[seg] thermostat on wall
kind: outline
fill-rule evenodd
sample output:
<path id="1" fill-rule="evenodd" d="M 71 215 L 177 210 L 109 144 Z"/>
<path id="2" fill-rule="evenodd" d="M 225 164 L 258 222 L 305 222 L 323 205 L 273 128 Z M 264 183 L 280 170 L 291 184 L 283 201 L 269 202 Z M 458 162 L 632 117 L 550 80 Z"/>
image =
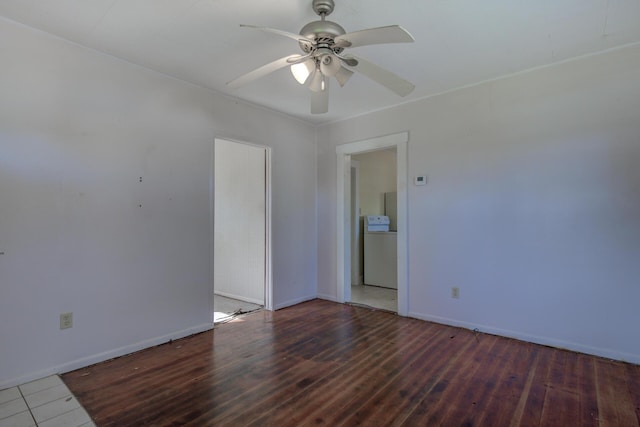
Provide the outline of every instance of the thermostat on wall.
<path id="1" fill-rule="evenodd" d="M 424 185 L 426 185 L 427 178 L 426 175 L 422 175 L 420 176 L 416 176 L 415 179 L 415 185 L 419 186 Z"/>

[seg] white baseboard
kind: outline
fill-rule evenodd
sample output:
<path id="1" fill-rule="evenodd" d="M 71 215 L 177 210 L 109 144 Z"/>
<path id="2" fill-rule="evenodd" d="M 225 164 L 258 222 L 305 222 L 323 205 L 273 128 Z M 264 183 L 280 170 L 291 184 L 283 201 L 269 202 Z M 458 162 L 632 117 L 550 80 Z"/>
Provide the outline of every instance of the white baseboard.
<path id="1" fill-rule="evenodd" d="M 104 352 L 74 360 L 60 365 L 54 366 L 19 377 L 4 381 L 0 383 L 0 390 L 29 382 L 49 376 L 68 372 L 111 359 L 129 354 L 174 340 L 209 330 L 214 328 L 213 323 L 206 323 L 158 337 L 142 341 Z"/>
<path id="2" fill-rule="evenodd" d="M 313 296 L 309 296 L 298 298 L 274 305 L 274 310 L 278 310 L 287 307 L 295 305 L 304 302 L 312 300 L 317 298 L 314 294 Z"/>
<path id="3" fill-rule="evenodd" d="M 244 296 L 237 295 L 230 293 L 224 292 L 220 292 L 216 290 L 214 293 L 214 298 L 215 300 L 215 295 L 219 295 L 225 297 L 234 299 L 259 305 L 263 305 L 265 304 L 264 300 L 257 299 Z"/>
<path id="4" fill-rule="evenodd" d="M 323 294 L 319 294 L 318 293 L 317 298 L 334 302 L 338 302 L 338 301 L 337 297 L 331 295 Z"/>
<path id="5" fill-rule="evenodd" d="M 578 343 L 540 336 L 509 330 L 482 325 L 474 324 L 454 319 L 437 316 L 427 315 L 421 313 L 411 312 L 407 316 L 446 325 L 459 327 L 472 330 L 477 329 L 478 331 L 491 334 L 519 340 L 578 352 L 636 364 L 640 364 L 640 355 L 621 352 L 614 350 L 589 346 Z"/>

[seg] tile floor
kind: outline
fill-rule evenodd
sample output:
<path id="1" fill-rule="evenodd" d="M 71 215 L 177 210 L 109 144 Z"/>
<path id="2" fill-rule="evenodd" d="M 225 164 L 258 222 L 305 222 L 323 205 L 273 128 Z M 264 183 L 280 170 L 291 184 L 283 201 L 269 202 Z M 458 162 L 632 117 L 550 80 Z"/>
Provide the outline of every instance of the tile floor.
<path id="1" fill-rule="evenodd" d="M 263 306 L 255 304 L 214 294 L 214 323 L 224 322 L 230 320 L 236 316 L 238 312 L 245 313 L 260 309 Z"/>
<path id="2" fill-rule="evenodd" d="M 364 285 L 352 285 L 351 290 L 351 303 L 363 304 L 371 307 L 397 312 L 397 291 L 398 290 L 374 286 Z"/>
<path id="3" fill-rule="evenodd" d="M 47 427 L 84 427 L 95 426 L 88 414 L 57 375 L 55 375 L 0 391 L 0 427 L 30 427 L 34 426 Z"/>

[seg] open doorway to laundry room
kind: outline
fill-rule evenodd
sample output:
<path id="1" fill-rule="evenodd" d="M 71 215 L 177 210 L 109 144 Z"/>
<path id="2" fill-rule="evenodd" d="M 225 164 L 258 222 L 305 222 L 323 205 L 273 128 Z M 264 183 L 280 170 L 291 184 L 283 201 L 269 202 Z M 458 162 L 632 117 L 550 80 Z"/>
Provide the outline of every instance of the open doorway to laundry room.
<path id="1" fill-rule="evenodd" d="M 395 198 L 395 226 L 397 230 L 394 234 L 395 244 L 387 242 L 385 247 L 395 249 L 395 253 L 391 252 L 384 254 L 378 252 L 386 261 L 395 257 L 396 263 L 395 277 L 396 281 L 396 306 L 394 311 L 403 316 L 408 315 L 407 252 L 407 181 L 408 159 L 407 154 L 408 132 L 395 134 L 348 143 L 336 147 L 337 159 L 337 237 L 336 258 L 337 270 L 337 298 L 339 302 L 358 302 L 364 299 L 357 292 L 371 289 L 375 286 L 357 288 L 372 280 L 367 279 L 366 264 L 367 252 L 365 240 L 367 227 L 366 219 L 361 223 L 360 217 L 365 214 L 361 206 L 359 191 L 352 192 L 352 187 L 362 187 L 362 156 L 359 161 L 357 157 L 381 150 L 388 150 L 387 155 L 395 154 L 395 181 L 396 185 Z M 391 191 L 382 191 L 378 208 L 384 212 L 384 193 L 395 193 Z M 393 280 L 386 278 L 376 285 L 380 290 L 387 287 L 378 285 L 381 283 L 386 285 Z M 390 237 L 391 233 L 385 230 L 375 237 Z M 362 276 L 358 264 L 362 258 Z M 356 241 L 360 242 L 359 232 L 362 237 L 362 248 Z M 352 271 L 352 267 L 357 269 L 357 273 Z M 354 156 L 356 161 L 352 163 Z M 384 215 L 373 215 L 379 217 Z M 354 296 L 352 290 L 356 292 Z"/>
<path id="2" fill-rule="evenodd" d="M 265 308 L 271 309 L 270 258 L 270 150 L 266 147 L 223 139 L 216 138 L 214 143 L 213 182 L 213 299 L 214 323 L 224 322 L 243 314 Z"/>
<path id="3" fill-rule="evenodd" d="M 397 147 L 393 147 L 351 155 L 351 302 L 397 313 Z"/>

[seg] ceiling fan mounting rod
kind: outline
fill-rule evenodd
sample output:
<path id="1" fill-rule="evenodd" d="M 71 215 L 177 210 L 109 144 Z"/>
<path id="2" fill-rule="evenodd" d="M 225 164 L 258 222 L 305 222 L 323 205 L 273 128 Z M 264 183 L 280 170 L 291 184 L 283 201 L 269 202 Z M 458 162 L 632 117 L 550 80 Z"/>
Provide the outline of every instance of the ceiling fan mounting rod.
<path id="1" fill-rule="evenodd" d="M 326 16 L 330 15 L 333 11 L 335 5 L 333 0 L 313 0 L 312 5 L 314 12 L 320 16 L 323 21 Z"/>

